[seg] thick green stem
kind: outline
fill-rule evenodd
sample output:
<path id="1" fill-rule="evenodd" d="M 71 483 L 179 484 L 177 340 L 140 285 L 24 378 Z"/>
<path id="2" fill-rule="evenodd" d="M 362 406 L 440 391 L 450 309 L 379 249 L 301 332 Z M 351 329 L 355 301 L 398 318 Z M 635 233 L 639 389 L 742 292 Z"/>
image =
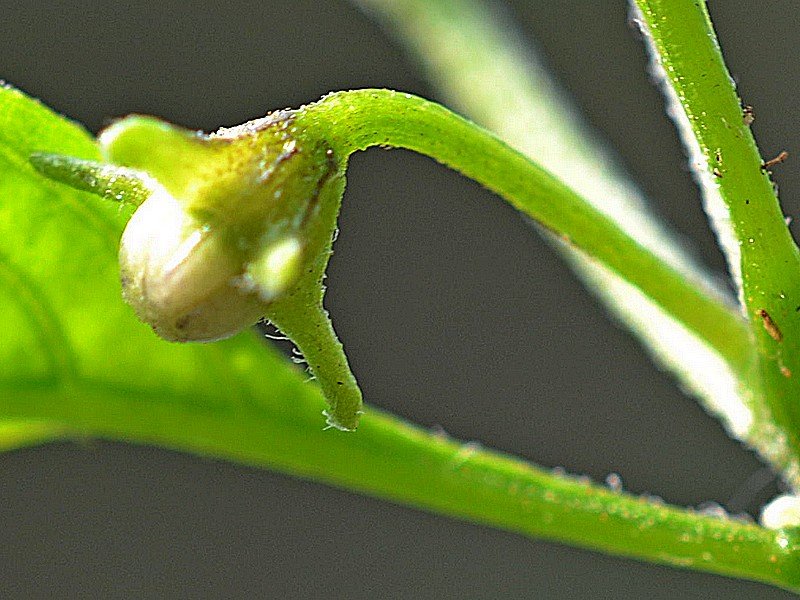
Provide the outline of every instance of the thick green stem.
<path id="1" fill-rule="evenodd" d="M 438 433 L 428 433 L 372 408 L 364 415 L 357 434 L 336 435 L 319 428 L 319 412 L 325 404 L 316 388 L 287 382 L 296 396 L 292 404 L 262 399 L 232 404 L 228 398 L 197 395 L 186 402 L 165 402 L 161 394 L 79 381 L 68 388 L 0 386 L 0 411 L 6 417 L 48 419 L 89 435 L 145 443 L 263 466 L 353 489 L 406 504 L 536 537 L 567 542 L 578 546 L 666 564 L 766 582 L 792 589 L 800 589 L 799 544 L 794 533 L 767 530 L 748 523 L 699 514 L 587 483 L 580 479 L 556 474 L 473 444 L 463 444 Z"/>
<path id="2" fill-rule="evenodd" d="M 637 0 L 668 83 L 677 100 L 677 124 L 694 158 L 698 177 L 703 185 L 712 210 L 727 210 L 727 215 L 717 227 L 722 229 L 723 247 L 727 252 L 732 271 L 741 273 L 741 293 L 759 349 L 764 393 L 773 418 L 784 432 L 774 436 L 778 445 L 784 436 L 795 456 L 800 455 L 800 357 L 800 254 L 791 236 L 749 126 L 749 115 L 743 114 L 742 105 L 724 63 L 705 3 L 686 0 Z M 728 245 L 724 243 L 726 235 L 734 237 Z M 716 200 L 724 206 L 712 206 Z"/>
<path id="3" fill-rule="evenodd" d="M 267 318 L 285 334 L 298 348 L 320 386 L 329 406 L 324 412 L 329 426 L 344 431 L 355 431 L 362 413 L 362 394 L 327 312 L 323 307 L 324 275 L 331 252 L 332 242 L 331 232 L 335 230 L 345 183 L 343 171 L 331 176 L 321 187 L 316 202 L 319 212 L 315 214 L 314 221 L 306 232 L 306 251 L 314 256 L 296 285 L 270 306 Z"/>
<path id="4" fill-rule="evenodd" d="M 321 303 L 305 306 L 302 310 L 283 311 L 277 316 L 270 317 L 270 321 L 295 343 L 302 353 L 305 361 L 317 380 L 329 404 L 329 408 L 324 411 L 327 418 L 328 425 L 344 431 L 355 431 L 362 411 L 362 393 L 350 368 L 342 345 L 333 329 L 332 323 Z"/>
<path id="5" fill-rule="evenodd" d="M 338 154 L 345 156 L 372 146 L 385 146 L 406 148 L 429 156 L 479 182 L 543 225 L 562 239 L 617 273 L 651 297 L 667 312 L 719 352 L 736 372 L 743 373 L 750 367 L 749 337 L 745 324 L 737 314 L 717 299 L 687 281 L 685 276 L 627 235 L 619 226 L 554 177 L 491 134 L 439 105 L 411 95 L 385 90 L 359 90 L 332 94 L 321 101 L 298 110 L 294 121 L 300 135 L 307 131 L 324 138 Z"/>

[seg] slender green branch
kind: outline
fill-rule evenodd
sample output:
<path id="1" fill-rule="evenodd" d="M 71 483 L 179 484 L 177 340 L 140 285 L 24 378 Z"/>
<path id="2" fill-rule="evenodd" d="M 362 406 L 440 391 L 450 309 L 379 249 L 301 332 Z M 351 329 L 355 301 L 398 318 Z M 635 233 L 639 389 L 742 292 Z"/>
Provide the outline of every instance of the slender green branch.
<path id="1" fill-rule="evenodd" d="M 438 433 L 428 433 L 372 408 L 364 415 L 357 434 L 342 436 L 323 431 L 319 426 L 319 411 L 325 404 L 315 387 L 300 385 L 277 370 L 272 375 L 291 390 L 295 400 L 289 408 L 279 399 L 260 398 L 252 403 L 232 404 L 226 398 L 194 395 L 189 402 L 165 402 L 161 394 L 79 381 L 71 389 L 0 387 L 0 412 L 9 417 L 52 419 L 89 435 L 151 444 L 285 471 L 410 505 L 528 535 L 655 562 L 771 583 L 791 589 L 800 589 L 800 546 L 794 533 L 764 529 L 752 524 L 701 514 L 636 497 L 548 471 L 473 444 L 463 444 Z"/>
<path id="2" fill-rule="evenodd" d="M 732 271 L 741 274 L 741 295 L 758 344 L 765 396 L 774 420 L 782 430 L 782 434 L 773 434 L 777 446 L 785 436 L 795 457 L 800 456 L 800 369 L 800 254 L 791 236 L 749 127 L 749 123 L 723 60 L 705 3 L 686 0 L 636 0 L 653 41 L 659 62 L 669 83 L 667 90 L 677 98 L 674 106 L 678 126 L 693 157 L 697 175 L 703 185 L 711 212 L 723 213 L 718 226 Z"/>
<path id="3" fill-rule="evenodd" d="M 743 320 L 719 300 L 688 282 L 684 275 L 635 241 L 610 219 L 554 177 L 488 132 L 436 104 L 411 95 L 385 90 L 359 90 L 332 94 L 319 102 L 302 108 L 296 114 L 294 124 L 301 136 L 305 130 L 326 139 L 337 154 L 345 156 L 372 146 L 402 147 L 427 155 L 477 181 L 504 198 L 565 241 L 617 273 L 652 298 L 667 312 L 718 351 L 738 373 L 744 373 L 750 368 L 749 337 Z"/>
<path id="4" fill-rule="evenodd" d="M 328 425 L 344 431 L 355 431 L 360 417 L 363 413 L 362 404 L 362 393 L 350 368 L 342 345 L 333 329 L 332 323 L 320 301 L 307 304 L 295 310 L 283 310 L 270 317 L 270 321 L 277 327 L 301 349 L 303 358 L 319 383 L 330 406 L 324 411 Z"/>
<path id="5" fill-rule="evenodd" d="M 350 367 L 342 345 L 334 331 L 332 322 L 323 306 L 324 285 L 323 280 L 332 244 L 331 232 L 335 229 L 345 183 L 343 177 L 335 177 L 323 188 L 316 225 L 307 231 L 310 246 L 315 248 L 316 256 L 297 286 L 271 306 L 266 316 L 276 326 L 299 348 L 308 367 L 319 384 L 329 406 L 324 412 L 328 426 L 344 431 L 355 431 L 362 413 L 362 393 Z"/>
<path id="6" fill-rule="evenodd" d="M 595 135 L 572 100 L 555 79 L 536 49 L 526 42 L 524 34 L 500 4 L 479 0 L 353 0 L 387 24 L 420 63 L 446 104 L 493 132 L 510 145 L 535 161 L 615 221 L 632 237 L 703 285 L 719 288 L 712 276 L 688 255 L 685 248 L 649 208 L 641 191 L 637 189 L 606 144 Z M 715 289 L 723 296 L 727 290 Z"/>
<path id="7" fill-rule="evenodd" d="M 28 158 L 32 166 L 43 175 L 67 184 L 78 190 L 95 193 L 102 186 L 102 194 L 104 198 L 138 206 L 151 194 L 151 190 L 143 183 L 141 173 L 127 172 L 122 168 L 99 162 L 54 154 L 44 153 L 35 153 Z"/>

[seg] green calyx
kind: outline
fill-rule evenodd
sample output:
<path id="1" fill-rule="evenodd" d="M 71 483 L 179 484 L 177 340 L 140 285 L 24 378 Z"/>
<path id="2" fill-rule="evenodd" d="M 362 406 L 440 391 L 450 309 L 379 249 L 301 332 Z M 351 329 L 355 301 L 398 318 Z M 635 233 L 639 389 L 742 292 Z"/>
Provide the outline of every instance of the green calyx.
<path id="1" fill-rule="evenodd" d="M 337 170 L 337 165 L 322 141 L 305 137 L 302 142 L 292 134 L 292 112 L 278 112 L 264 118 L 208 135 L 184 129 L 151 117 L 133 116 L 122 119 L 101 133 L 98 140 L 104 155 L 112 163 L 144 171 L 158 181 L 181 205 L 186 212 L 205 226 L 223 231 L 237 248 L 251 252 L 263 245 L 264 237 L 273 238 L 278 230 L 295 231 L 305 227 L 313 215 L 320 186 Z"/>

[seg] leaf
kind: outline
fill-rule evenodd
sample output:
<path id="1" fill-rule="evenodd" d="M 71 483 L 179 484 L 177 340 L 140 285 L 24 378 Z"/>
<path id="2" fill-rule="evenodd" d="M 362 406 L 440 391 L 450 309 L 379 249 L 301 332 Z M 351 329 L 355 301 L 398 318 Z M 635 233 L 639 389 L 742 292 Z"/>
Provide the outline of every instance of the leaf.
<path id="1" fill-rule="evenodd" d="M 66 437 L 68 433 L 68 428 L 55 423 L 21 420 L 0 420 L 0 452 L 57 440 Z"/>

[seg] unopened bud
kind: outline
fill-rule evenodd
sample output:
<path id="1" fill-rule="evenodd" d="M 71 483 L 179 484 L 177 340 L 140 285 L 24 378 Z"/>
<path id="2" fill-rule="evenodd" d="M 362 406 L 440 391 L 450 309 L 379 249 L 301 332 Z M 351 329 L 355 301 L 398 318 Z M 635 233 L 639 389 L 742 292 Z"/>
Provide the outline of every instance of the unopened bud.
<path id="1" fill-rule="evenodd" d="M 781 495 L 774 499 L 763 508 L 761 515 L 761 524 L 768 529 L 775 529 L 792 528 L 800 526 L 800 497 L 793 495 Z"/>
<path id="2" fill-rule="evenodd" d="M 37 169 L 68 184 L 138 206 L 122 235 L 119 257 L 123 294 L 140 319 L 150 324 L 158 335 L 170 341 L 210 341 L 232 336 L 268 314 L 270 306 L 296 285 L 302 273 L 317 275 L 319 255 L 327 256 L 333 224 L 319 228 L 320 198 L 340 168 L 327 146 L 318 139 L 294 135 L 291 112 L 280 112 L 256 121 L 209 135 L 183 129 L 152 117 L 134 116 L 123 119 L 102 132 L 97 141 L 110 165 L 55 155 L 38 155 L 31 158 Z"/>
<path id="3" fill-rule="evenodd" d="M 263 303 L 257 294 L 250 293 L 234 284 L 245 270 L 217 234 L 194 220 L 166 190 L 159 190 L 150 196 L 136 211 L 126 227 L 120 246 L 120 271 L 124 298 L 134 309 L 140 319 L 150 324 L 159 336 L 170 341 L 208 341 L 227 337 L 259 319 L 264 313 Z"/>
<path id="4" fill-rule="evenodd" d="M 210 341 L 230 336 L 262 319 L 273 302 L 296 283 L 307 257 L 307 231 L 315 216 L 318 191 L 335 168 L 326 150 L 313 142 L 301 146 L 287 131 L 292 114 L 281 114 L 207 137 L 148 117 L 130 117 L 108 128 L 98 139 L 109 161 L 144 171 L 158 183 L 152 195 L 135 211 L 122 236 L 120 259 L 124 297 L 141 319 L 150 324 L 161 337 L 174 341 Z"/>

